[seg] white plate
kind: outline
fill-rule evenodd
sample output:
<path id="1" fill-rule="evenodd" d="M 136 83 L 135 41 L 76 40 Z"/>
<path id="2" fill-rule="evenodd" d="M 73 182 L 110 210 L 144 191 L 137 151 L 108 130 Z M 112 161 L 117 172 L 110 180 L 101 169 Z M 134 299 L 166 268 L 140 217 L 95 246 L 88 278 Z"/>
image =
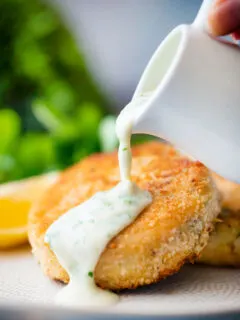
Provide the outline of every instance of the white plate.
<path id="1" fill-rule="evenodd" d="M 121 294 L 121 298 L 118 304 L 109 308 L 100 309 L 95 311 L 99 314 L 104 315 L 115 313 L 119 316 L 129 314 L 134 315 L 157 316 L 176 316 L 182 315 L 187 316 L 225 313 L 236 312 L 240 314 L 240 269 L 226 269 L 214 268 L 196 265 L 187 265 L 177 274 L 172 276 L 156 285 L 149 286 L 132 291 L 127 291 Z M 61 284 L 50 280 L 42 274 L 39 266 L 32 256 L 29 247 L 16 251 L 0 253 L 0 303 L 2 310 L 7 307 L 15 305 L 27 308 L 36 307 L 36 310 L 52 308 L 54 295 L 61 289 Z M 78 315 L 85 315 L 95 310 L 79 310 Z"/>

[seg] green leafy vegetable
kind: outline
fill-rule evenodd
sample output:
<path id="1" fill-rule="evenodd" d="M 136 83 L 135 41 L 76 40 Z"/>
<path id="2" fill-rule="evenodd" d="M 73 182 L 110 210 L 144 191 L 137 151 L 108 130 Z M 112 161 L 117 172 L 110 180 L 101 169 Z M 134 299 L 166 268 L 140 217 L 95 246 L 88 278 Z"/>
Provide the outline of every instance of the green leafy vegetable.
<path id="1" fill-rule="evenodd" d="M 105 99 L 93 80 L 85 63 L 84 57 L 60 17 L 46 1 L 38 0 L 0 0 L 0 7 L 1 16 L 0 23 L 0 47 L 1 53 L 0 68 L 0 182 L 19 179 L 57 169 L 63 169 L 81 159 L 94 152 L 115 150 L 118 145 L 118 140 L 115 133 L 115 117 L 107 114 Z M 133 136 L 132 143 L 145 141 L 147 136 Z"/>
<path id="2" fill-rule="evenodd" d="M 4 153 L 9 151 L 15 141 L 16 141 L 20 134 L 21 126 L 21 121 L 19 116 L 14 110 L 8 109 L 1 109 L 0 112 L 0 153 Z"/>
<path id="3" fill-rule="evenodd" d="M 55 155 L 53 142 L 51 138 L 48 134 L 44 133 L 29 133 L 24 135 L 21 139 L 19 143 L 18 153 L 16 156 L 19 164 L 24 171 L 28 175 L 35 175 L 47 171 L 51 169 L 55 169 L 54 165 L 55 163 Z"/>
<path id="4" fill-rule="evenodd" d="M 27 1 L 23 0 L 0 0 L 0 7 L 1 16 L 0 23 L 0 30 L 1 34 L 0 45 L 1 52 L 0 67 L 0 182 L 18 179 L 45 172 L 54 169 L 63 169 L 91 153 L 101 150 L 98 132 L 98 126 L 105 113 L 106 101 L 94 82 L 86 66 L 84 58 L 68 30 L 54 8 L 40 0 Z"/>

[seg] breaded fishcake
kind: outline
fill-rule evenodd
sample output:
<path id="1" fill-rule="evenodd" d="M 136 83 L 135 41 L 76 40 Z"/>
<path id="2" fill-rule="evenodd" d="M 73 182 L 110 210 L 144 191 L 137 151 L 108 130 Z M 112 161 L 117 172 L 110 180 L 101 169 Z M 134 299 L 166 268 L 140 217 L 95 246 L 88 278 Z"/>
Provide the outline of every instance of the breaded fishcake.
<path id="1" fill-rule="evenodd" d="M 216 225 L 215 229 L 211 235 L 210 239 L 208 244 L 203 251 L 200 256 L 199 262 L 206 264 L 220 266 L 229 266 L 240 267 L 240 213 L 238 213 L 224 209 L 220 215 L 218 223 Z"/>
<path id="2" fill-rule="evenodd" d="M 220 192 L 222 200 L 222 211 L 220 215 L 214 231 L 210 237 L 209 243 L 200 255 L 199 262 L 202 263 L 211 265 L 240 267 L 240 185 L 227 180 L 214 173 L 213 172 L 213 177 Z"/>
<path id="3" fill-rule="evenodd" d="M 202 252 L 198 261 L 205 264 L 220 266 L 227 266 L 240 267 L 240 185 L 233 182 L 229 181 L 214 173 L 212 173 L 214 179 L 218 189 L 220 192 L 222 200 L 222 211 L 220 215 L 214 231 L 213 232 L 210 237 L 209 243 Z"/>
<path id="4" fill-rule="evenodd" d="M 218 175 L 214 173 L 213 172 L 213 177 L 217 186 L 217 187 L 221 194 L 222 198 L 222 207 L 232 211 L 238 213 L 240 212 L 240 184 L 237 184 L 231 181 L 225 179 Z"/>
<path id="5" fill-rule="evenodd" d="M 110 241 L 100 257 L 94 271 L 95 282 L 102 288 L 116 290 L 135 287 L 155 282 L 179 270 L 184 262 L 195 259 L 207 243 L 214 221 L 220 210 L 219 195 L 208 169 L 198 162 L 193 162 L 181 156 L 170 146 L 155 142 L 151 142 L 133 148 L 132 179 L 142 188 L 147 190 L 152 194 L 153 202 L 137 217 L 135 221 L 117 235 Z M 109 189 L 119 183 L 119 173 L 117 152 L 109 154 L 97 154 L 89 157 L 63 172 L 58 181 L 32 211 L 29 218 L 29 238 L 35 255 L 39 261 L 44 272 L 50 277 L 67 283 L 69 279 L 68 275 L 58 262 L 48 245 L 44 243 L 44 236 L 47 229 L 58 217 L 66 212 L 71 208 L 83 202 L 97 192 Z"/>
<path id="6" fill-rule="evenodd" d="M 221 201 L 222 211 L 213 231 L 210 236 L 209 242 L 200 255 L 198 262 L 210 265 L 223 266 L 240 267 L 240 184 L 227 180 L 213 172 L 212 174 L 213 178 L 221 195 Z M 157 154 L 158 150 L 154 144 L 150 151 Z"/>
<path id="7" fill-rule="evenodd" d="M 215 173 L 212 173 L 214 180 L 221 195 L 221 200 L 222 212 L 217 220 L 216 226 L 210 236 L 209 242 L 202 252 L 198 261 L 198 262 L 211 265 L 222 266 L 240 267 L 240 185 L 231 181 L 225 179 Z M 150 151 L 157 154 L 158 150 L 154 144 Z"/>

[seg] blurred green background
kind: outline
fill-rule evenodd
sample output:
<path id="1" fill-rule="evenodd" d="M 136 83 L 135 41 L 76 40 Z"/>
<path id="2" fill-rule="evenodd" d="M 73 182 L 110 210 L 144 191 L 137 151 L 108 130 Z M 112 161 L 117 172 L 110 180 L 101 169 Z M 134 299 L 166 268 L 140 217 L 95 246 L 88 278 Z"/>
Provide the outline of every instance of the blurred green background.
<path id="1" fill-rule="evenodd" d="M 0 0 L 0 50 L 1 54 L 0 65 L 0 183 L 23 178 L 65 168 L 93 152 L 110 151 L 117 147 L 117 140 L 115 134 L 115 116 L 110 114 L 108 99 L 100 91 L 87 68 L 84 57 L 68 29 L 54 8 L 40 0 Z M 133 137 L 133 144 L 150 138 L 141 136 Z"/>
<path id="2" fill-rule="evenodd" d="M 50 7 L 37 0 L 28 1 L 24 0 L 0 0 L 0 48 L 1 52 L 0 67 L 0 182 L 19 179 L 49 171 L 63 169 L 87 155 L 96 151 L 112 149 L 116 142 L 111 134 L 109 140 L 101 139 L 102 134 L 106 136 L 106 131 L 113 130 L 113 124 L 114 118 L 105 118 L 99 129 L 100 122 L 107 113 L 108 103 L 96 86 L 88 71 L 84 60 L 71 35 L 56 12 Z"/>

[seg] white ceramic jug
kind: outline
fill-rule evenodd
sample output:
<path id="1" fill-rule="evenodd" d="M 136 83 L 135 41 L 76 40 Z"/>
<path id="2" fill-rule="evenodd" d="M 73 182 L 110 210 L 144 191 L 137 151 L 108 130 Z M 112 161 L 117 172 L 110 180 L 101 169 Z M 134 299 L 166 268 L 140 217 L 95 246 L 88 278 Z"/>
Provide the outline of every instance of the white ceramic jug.
<path id="1" fill-rule="evenodd" d="M 140 112 L 136 112 L 133 133 L 146 133 L 164 138 L 180 149 L 203 163 L 212 170 L 229 179 L 240 183 L 240 49 L 237 45 L 227 43 L 209 36 L 205 30 L 204 25 L 208 8 L 212 1 L 204 1 L 196 19 L 192 25 L 181 25 L 177 27 L 169 34 L 156 51 L 145 69 L 135 92 L 133 99 L 150 92 L 154 92 Z"/>

